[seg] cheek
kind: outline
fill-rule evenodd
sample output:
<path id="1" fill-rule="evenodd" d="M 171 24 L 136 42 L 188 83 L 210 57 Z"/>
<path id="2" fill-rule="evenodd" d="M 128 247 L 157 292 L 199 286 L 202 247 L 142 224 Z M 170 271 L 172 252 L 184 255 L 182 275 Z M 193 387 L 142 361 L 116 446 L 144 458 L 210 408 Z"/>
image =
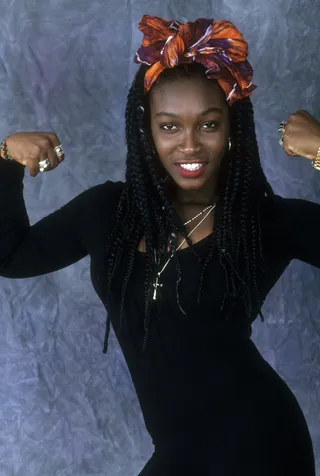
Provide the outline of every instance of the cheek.
<path id="1" fill-rule="evenodd" d="M 159 156 L 168 155 L 171 151 L 175 149 L 176 145 L 175 141 L 167 137 L 164 137 L 159 131 L 155 132 L 152 131 L 152 137 L 154 145 L 159 155 Z"/>
<path id="2" fill-rule="evenodd" d="M 155 129 L 155 128 L 151 126 L 151 130 L 152 138 L 153 143 L 157 150 L 161 147 L 161 138 L 159 134 L 159 131 Z"/>
<path id="3" fill-rule="evenodd" d="M 210 154 L 215 157 L 224 155 L 227 146 L 228 140 L 224 136 L 215 134 L 209 134 L 208 133 L 209 137 L 205 139 L 202 143 L 203 148 L 207 151 L 206 152 Z"/>

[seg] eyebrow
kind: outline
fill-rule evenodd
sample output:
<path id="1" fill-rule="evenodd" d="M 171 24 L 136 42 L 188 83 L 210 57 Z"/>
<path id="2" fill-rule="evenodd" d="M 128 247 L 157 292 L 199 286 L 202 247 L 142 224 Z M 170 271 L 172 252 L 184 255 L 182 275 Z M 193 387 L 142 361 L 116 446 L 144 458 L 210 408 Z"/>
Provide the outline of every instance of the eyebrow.
<path id="1" fill-rule="evenodd" d="M 222 113 L 223 112 L 221 108 L 215 107 L 211 107 L 200 113 L 200 116 L 204 116 L 210 112 L 218 112 Z M 153 116 L 156 117 L 161 116 L 163 115 L 173 117 L 179 117 L 178 115 L 170 112 L 160 111 Z"/>

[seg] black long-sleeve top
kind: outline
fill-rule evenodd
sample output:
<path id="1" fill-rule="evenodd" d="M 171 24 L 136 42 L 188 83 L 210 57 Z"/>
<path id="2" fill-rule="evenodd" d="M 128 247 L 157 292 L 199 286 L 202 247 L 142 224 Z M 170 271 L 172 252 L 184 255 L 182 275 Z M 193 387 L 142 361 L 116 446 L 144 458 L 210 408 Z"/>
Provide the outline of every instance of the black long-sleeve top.
<path id="1" fill-rule="evenodd" d="M 220 308 L 221 300 L 225 293 L 225 275 L 216 257 L 212 260 L 203 283 L 202 299 L 199 306 L 196 302 L 200 268 L 197 260 L 189 247 L 178 251 L 182 273 L 181 294 L 181 305 L 187 312 L 187 317 L 181 313 L 176 300 L 176 266 L 173 259 L 162 275 L 162 281 L 167 297 L 158 303 L 159 318 L 151 324 L 146 352 L 142 354 L 144 310 L 144 275 L 145 255 L 138 250 L 124 309 L 124 325 L 120 334 L 119 327 L 119 300 L 109 316 L 123 352 L 135 386 L 148 430 L 155 440 L 161 435 L 172 435 L 174 431 L 185 427 L 187 414 L 189 426 L 197 408 L 196 416 L 199 420 L 199 411 L 205 411 L 207 402 L 205 395 L 211 395 L 210 405 L 220 395 L 216 390 L 226 378 L 227 370 L 220 372 L 217 362 L 225 361 L 226 350 L 236 349 L 251 337 L 251 326 L 245 319 L 242 304 L 235 306 L 230 321 L 222 319 Z M 91 279 L 96 292 L 107 310 L 107 286 L 104 259 L 107 238 L 115 222 L 117 206 L 124 183 L 108 181 L 90 188 L 77 196 L 61 208 L 30 226 L 23 195 L 24 167 L 15 162 L 0 160 L 0 276 L 11 278 L 26 278 L 50 273 L 68 266 L 89 255 L 91 259 Z M 276 207 L 271 209 L 268 198 L 260 205 L 262 238 L 264 249 L 266 274 L 258 281 L 264 299 L 292 259 L 298 259 L 320 268 L 320 205 L 306 200 L 286 198 L 276 195 Z M 116 290 L 119 298 L 126 266 L 125 254 L 116 277 Z M 211 239 L 211 235 L 195 244 L 198 254 L 204 257 Z"/>

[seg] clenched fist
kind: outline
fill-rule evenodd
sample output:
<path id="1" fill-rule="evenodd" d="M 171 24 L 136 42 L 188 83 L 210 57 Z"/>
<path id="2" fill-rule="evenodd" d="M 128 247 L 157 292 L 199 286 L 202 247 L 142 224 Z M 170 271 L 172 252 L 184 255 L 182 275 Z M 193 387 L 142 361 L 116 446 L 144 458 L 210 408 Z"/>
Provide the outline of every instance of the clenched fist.
<path id="1" fill-rule="evenodd" d="M 60 140 L 55 133 L 45 132 L 23 132 L 13 134 L 7 137 L 6 141 L 9 153 L 14 160 L 29 168 L 30 176 L 35 177 L 39 172 L 39 162 L 48 159 L 50 163 L 50 166 L 44 170 L 49 171 L 57 167 L 64 159 L 64 155 L 58 157 L 53 149 L 57 146 L 61 144 Z"/>

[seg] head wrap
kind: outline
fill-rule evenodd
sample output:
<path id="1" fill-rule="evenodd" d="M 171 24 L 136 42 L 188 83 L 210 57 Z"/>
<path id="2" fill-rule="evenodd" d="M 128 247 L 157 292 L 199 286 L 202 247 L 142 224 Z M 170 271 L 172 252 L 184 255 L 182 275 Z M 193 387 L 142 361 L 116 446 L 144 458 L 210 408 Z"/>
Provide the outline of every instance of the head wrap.
<path id="1" fill-rule="evenodd" d="M 145 75 L 144 84 L 144 92 L 147 93 L 162 71 L 168 68 L 173 68 L 179 64 L 196 62 L 202 64 L 205 68 L 206 77 L 210 79 L 216 79 L 224 91 L 227 101 L 230 105 L 235 101 L 249 96 L 258 87 L 252 83 L 253 70 L 246 58 L 248 54 L 248 45 L 241 34 L 231 22 L 224 20 L 215 22 L 211 19 L 200 18 L 193 22 L 187 22 L 183 24 L 176 20 L 168 21 L 158 17 L 144 15 L 139 22 L 139 29 L 144 35 L 141 46 L 136 53 L 134 59 L 135 63 L 141 63 L 149 66 Z"/>

